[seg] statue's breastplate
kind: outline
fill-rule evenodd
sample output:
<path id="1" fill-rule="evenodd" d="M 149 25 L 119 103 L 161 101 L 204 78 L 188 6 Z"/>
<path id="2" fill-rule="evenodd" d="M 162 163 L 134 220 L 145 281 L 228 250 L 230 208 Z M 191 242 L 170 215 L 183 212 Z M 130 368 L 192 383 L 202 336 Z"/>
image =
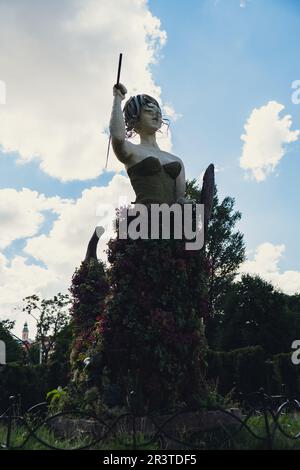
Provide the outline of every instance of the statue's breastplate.
<path id="1" fill-rule="evenodd" d="M 133 203 L 142 203 L 140 204 L 155 203 L 161 204 L 163 203 L 172 204 L 176 202 L 176 179 L 181 170 L 181 164 L 176 161 L 165 164 L 161 164 L 158 158 L 151 156 L 149 156 L 128 169 L 127 172 L 136 195 L 136 199 Z"/>

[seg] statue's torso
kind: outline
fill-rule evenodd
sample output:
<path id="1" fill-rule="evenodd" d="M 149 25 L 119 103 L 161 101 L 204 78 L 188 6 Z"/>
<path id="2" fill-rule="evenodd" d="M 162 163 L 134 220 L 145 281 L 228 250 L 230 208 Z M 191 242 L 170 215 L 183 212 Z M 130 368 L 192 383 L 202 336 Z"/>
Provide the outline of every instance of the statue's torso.
<path id="1" fill-rule="evenodd" d="M 163 203 L 172 204 L 176 202 L 176 179 L 181 170 L 181 164 L 177 161 L 162 164 L 157 157 L 149 156 L 141 161 L 128 168 L 127 172 L 136 195 L 136 200 L 133 202 L 142 204 L 155 203 L 161 204 Z"/>

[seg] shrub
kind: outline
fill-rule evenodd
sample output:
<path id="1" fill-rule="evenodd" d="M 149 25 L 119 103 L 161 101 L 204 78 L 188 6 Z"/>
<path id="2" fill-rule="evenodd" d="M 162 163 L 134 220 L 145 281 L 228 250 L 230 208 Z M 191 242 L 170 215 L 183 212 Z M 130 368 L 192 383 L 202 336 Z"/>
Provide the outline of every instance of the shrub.
<path id="1" fill-rule="evenodd" d="M 284 384 L 287 395 L 291 397 L 299 397 L 300 393 L 300 368 L 292 364 L 291 359 L 291 355 L 286 353 L 275 355 L 272 359 L 268 359 L 264 350 L 260 345 L 238 349 L 228 352 L 221 352 L 209 350 L 208 355 L 208 379 L 218 381 L 219 389 L 219 393 L 225 395 L 231 391 L 234 387 L 239 391 L 245 394 L 258 391 L 262 387 L 270 394 L 277 394 L 282 392 L 282 384 Z"/>
<path id="2" fill-rule="evenodd" d="M 2 366 L 0 374 L 0 413 L 5 411 L 5 410 L 9 405 L 9 397 L 13 395 L 20 395 L 22 402 L 22 410 L 24 411 L 37 403 L 45 401 L 47 392 L 58 386 L 66 386 L 68 379 L 64 369 L 56 366 L 48 366 L 46 365 L 24 366 L 14 363 Z"/>
<path id="3" fill-rule="evenodd" d="M 244 393 L 249 393 L 257 390 L 261 387 L 267 386 L 266 376 L 265 351 L 259 346 L 250 347 L 237 349 L 229 352 L 223 352 L 209 351 L 208 356 L 208 378 L 218 380 L 219 386 L 219 393 L 223 394 L 227 394 L 234 388 Z"/>
<path id="4" fill-rule="evenodd" d="M 284 353 L 274 356 L 273 361 L 273 366 L 274 376 L 278 392 L 281 388 L 281 385 L 284 384 L 287 395 L 292 398 L 299 398 L 300 392 L 300 367 L 293 364 L 291 360 L 291 354 Z"/>

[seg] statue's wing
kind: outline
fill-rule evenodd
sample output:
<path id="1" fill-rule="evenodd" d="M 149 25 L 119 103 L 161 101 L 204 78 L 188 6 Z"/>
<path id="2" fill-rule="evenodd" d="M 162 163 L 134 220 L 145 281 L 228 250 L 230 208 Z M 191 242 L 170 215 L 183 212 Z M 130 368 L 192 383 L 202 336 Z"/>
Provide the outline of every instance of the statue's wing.
<path id="1" fill-rule="evenodd" d="M 201 204 L 204 204 L 204 228 L 206 234 L 208 223 L 210 219 L 212 211 L 214 193 L 215 183 L 214 165 L 210 164 L 206 170 L 203 177 L 203 183 L 201 193 L 201 201 L 200 199 Z"/>
<path id="2" fill-rule="evenodd" d="M 101 226 L 97 226 L 88 244 L 87 250 L 85 258 L 85 262 L 89 262 L 92 258 L 93 259 L 97 260 L 97 248 L 98 242 L 101 236 L 104 232 L 104 228 Z"/>

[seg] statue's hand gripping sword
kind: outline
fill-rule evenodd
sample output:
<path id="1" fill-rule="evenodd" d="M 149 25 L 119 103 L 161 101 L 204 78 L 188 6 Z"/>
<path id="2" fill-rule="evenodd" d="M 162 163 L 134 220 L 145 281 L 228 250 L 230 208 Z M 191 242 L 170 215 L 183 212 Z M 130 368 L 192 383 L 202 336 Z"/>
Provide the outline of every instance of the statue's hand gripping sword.
<path id="1" fill-rule="evenodd" d="M 122 53 L 120 53 L 119 56 L 118 71 L 117 75 L 117 79 L 116 86 L 118 87 L 120 81 L 120 77 L 122 61 Z M 107 152 L 106 161 L 105 170 L 107 167 L 108 159 L 110 147 L 111 141 L 111 134 L 109 137 Z"/>

